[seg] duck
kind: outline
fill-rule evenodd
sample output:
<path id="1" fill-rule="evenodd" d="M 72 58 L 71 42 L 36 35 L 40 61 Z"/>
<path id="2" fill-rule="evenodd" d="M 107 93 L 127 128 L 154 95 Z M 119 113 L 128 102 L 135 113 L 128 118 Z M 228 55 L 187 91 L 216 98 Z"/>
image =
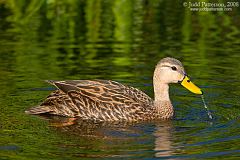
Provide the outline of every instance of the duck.
<path id="1" fill-rule="evenodd" d="M 139 89 L 110 80 L 70 80 L 62 81 L 48 80 L 47 82 L 56 87 L 57 89 L 51 93 L 40 105 L 31 108 L 25 111 L 27 114 L 38 115 L 43 114 L 77 118 L 84 120 L 99 121 L 134 121 L 157 120 L 155 119 L 164 120 L 172 119 L 174 115 L 174 109 L 169 96 L 169 84 L 178 83 L 190 91 L 195 94 L 203 94 L 200 88 L 193 83 L 191 81 L 187 75 L 181 62 L 175 58 L 169 57 L 165 57 L 158 62 L 153 73 L 153 78 L 154 98 L 152 99 L 145 93 Z"/>

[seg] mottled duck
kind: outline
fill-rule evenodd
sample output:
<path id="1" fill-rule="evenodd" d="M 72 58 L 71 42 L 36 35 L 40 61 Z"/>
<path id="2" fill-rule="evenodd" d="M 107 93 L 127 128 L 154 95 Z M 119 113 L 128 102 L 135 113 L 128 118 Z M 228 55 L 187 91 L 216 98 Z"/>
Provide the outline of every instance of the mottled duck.
<path id="1" fill-rule="evenodd" d="M 179 60 L 168 57 L 160 60 L 156 66 L 153 77 L 154 99 L 151 98 L 146 94 L 138 89 L 110 80 L 78 80 L 56 81 L 47 81 L 51 84 L 57 87 L 57 90 L 52 92 L 46 99 L 45 101 L 38 106 L 29 109 L 25 112 L 29 114 L 49 114 L 70 117 L 77 117 L 84 120 L 105 121 L 139 121 L 144 120 L 167 119 L 171 119 L 175 113 L 169 97 L 169 83 L 179 83 L 192 92 L 196 94 L 202 94 L 202 91 L 190 81 L 186 74 L 182 64 Z"/>

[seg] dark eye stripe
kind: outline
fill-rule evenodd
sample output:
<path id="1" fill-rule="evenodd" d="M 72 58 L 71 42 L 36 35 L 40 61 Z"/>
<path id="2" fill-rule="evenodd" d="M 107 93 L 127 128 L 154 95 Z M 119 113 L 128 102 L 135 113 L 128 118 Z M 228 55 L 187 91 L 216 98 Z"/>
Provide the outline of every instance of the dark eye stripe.
<path id="1" fill-rule="evenodd" d="M 162 67 L 168 67 L 175 71 L 177 70 L 177 67 L 174 66 L 162 65 Z"/>

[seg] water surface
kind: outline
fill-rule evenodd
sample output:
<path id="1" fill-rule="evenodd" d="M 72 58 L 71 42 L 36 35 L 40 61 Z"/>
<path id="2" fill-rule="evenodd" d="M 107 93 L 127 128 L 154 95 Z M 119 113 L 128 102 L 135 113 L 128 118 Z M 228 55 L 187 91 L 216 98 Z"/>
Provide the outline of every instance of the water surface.
<path id="1" fill-rule="evenodd" d="M 64 2 L 41 0 L 34 0 L 29 3 L 25 1 L 11 0 L 0 2 L 0 89 L 0 159 L 15 159 L 19 160 L 34 159 L 190 159 L 238 159 L 240 155 L 240 127 L 239 122 L 240 108 L 240 38 L 239 7 L 230 12 L 192 12 L 183 7 L 182 2 L 153 0 L 149 1 L 124 1 L 120 0 L 112 1 L 84 0 Z M 55 88 L 43 81 L 47 79 L 59 80 L 74 79 L 110 79 L 139 88 L 153 98 L 152 76 L 155 65 L 162 58 L 168 56 L 175 57 L 182 61 L 193 82 L 202 88 L 207 105 L 214 119 L 209 119 L 200 96 L 194 95 L 177 84 L 170 85 L 170 96 L 175 109 L 175 118 L 171 121 L 144 122 L 132 124 L 126 123 L 92 123 L 57 117 L 42 117 L 26 115 L 23 110 L 39 104 Z"/>

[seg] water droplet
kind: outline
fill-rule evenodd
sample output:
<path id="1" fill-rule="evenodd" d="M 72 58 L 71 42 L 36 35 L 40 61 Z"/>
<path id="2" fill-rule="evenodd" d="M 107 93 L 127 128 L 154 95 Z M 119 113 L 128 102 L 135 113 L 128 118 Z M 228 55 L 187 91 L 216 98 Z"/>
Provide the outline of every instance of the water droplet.
<path id="1" fill-rule="evenodd" d="M 202 94 L 201 97 L 205 108 L 207 111 L 208 117 L 211 119 L 213 119 L 212 115 L 208 108 L 204 99 L 204 96 Z"/>

